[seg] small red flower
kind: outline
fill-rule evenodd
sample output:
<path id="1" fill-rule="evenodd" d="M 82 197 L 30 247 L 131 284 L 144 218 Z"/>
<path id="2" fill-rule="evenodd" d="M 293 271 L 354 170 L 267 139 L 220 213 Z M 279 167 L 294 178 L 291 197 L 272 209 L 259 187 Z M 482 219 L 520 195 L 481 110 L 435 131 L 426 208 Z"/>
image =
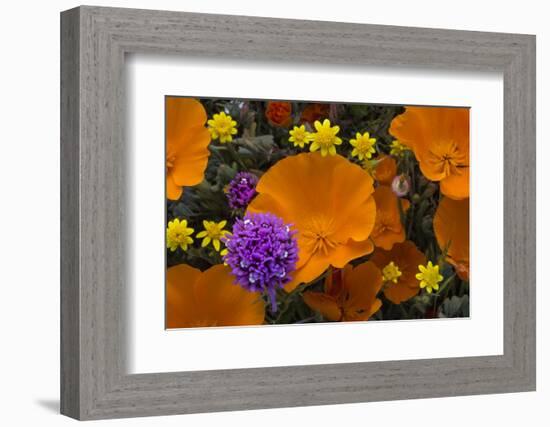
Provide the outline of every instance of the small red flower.
<path id="1" fill-rule="evenodd" d="M 329 117 L 330 109 L 329 104 L 312 103 L 306 106 L 302 112 L 300 119 L 302 123 L 306 122 L 313 125 L 315 121 L 321 121 L 321 120 Z"/>
<path id="2" fill-rule="evenodd" d="M 283 127 L 288 127 L 292 122 L 292 105 L 288 102 L 277 102 L 268 102 L 265 114 L 270 124 L 274 126 Z"/>

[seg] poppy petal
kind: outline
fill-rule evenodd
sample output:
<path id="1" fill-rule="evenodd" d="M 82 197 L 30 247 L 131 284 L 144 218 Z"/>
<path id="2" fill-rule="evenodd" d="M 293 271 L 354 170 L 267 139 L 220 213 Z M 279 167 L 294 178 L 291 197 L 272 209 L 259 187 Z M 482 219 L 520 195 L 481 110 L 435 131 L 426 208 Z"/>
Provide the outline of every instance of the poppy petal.
<path id="1" fill-rule="evenodd" d="M 341 311 L 337 303 L 334 298 L 330 296 L 323 293 L 309 291 L 304 293 L 303 297 L 305 302 L 311 309 L 320 313 L 326 319 L 332 321 L 336 321 L 340 320 L 341 316 Z"/>

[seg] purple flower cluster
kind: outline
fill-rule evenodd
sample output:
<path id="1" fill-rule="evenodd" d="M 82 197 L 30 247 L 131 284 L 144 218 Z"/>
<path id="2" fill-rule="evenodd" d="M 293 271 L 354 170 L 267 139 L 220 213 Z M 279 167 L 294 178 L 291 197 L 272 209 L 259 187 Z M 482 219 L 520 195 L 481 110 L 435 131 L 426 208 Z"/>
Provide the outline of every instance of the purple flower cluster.
<path id="1" fill-rule="evenodd" d="M 224 257 L 224 261 L 230 266 L 238 284 L 249 291 L 266 291 L 270 299 L 272 313 L 277 311 L 276 296 L 276 290 L 283 286 L 291 280 L 290 274 L 295 270 L 298 257 L 298 249 L 294 231 L 278 217 L 270 213 L 246 214 L 243 219 L 237 219 L 233 227 L 232 233 L 224 239 L 228 252 Z"/>
<path id="2" fill-rule="evenodd" d="M 232 209 L 245 209 L 251 201 L 257 194 L 255 188 L 258 181 L 257 176 L 248 172 L 239 172 L 228 185 L 227 194 L 229 205 Z"/>

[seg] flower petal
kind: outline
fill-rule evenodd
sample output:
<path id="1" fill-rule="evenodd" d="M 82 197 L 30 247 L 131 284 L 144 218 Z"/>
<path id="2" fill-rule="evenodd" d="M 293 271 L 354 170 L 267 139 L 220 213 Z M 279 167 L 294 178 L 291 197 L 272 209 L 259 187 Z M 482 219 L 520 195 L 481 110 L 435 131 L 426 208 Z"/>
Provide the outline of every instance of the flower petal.
<path id="1" fill-rule="evenodd" d="M 375 264 L 369 261 L 355 267 L 344 276 L 344 280 L 345 288 L 349 297 L 345 300 L 344 307 L 344 320 L 367 320 L 381 307 L 381 301 L 376 298 L 377 293 L 381 290 L 383 280 L 381 272 Z"/>
<path id="2" fill-rule="evenodd" d="M 212 321 L 218 326 L 229 326 L 252 325 L 262 324 L 264 322 L 265 310 L 265 306 L 260 294 L 255 292 L 250 292 L 242 288 L 234 283 L 234 278 L 229 267 L 219 264 L 211 267 L 201 275 L 195 285 L 195 292 L 197 305 L 203 309 L 207 315 L 208 320 Z"/>
<path id="3" fill-rule="evenodd" d="M 180 265 L 168 268 L 166 274 L 166 328 L 180 328 L 188 326 L 200 320 L 201 314 L 198 310 L 194 293 L 194 285 L 200 276 L 201 271 L 185 264 L 178 264 Z"/>
<path id="4" fill-rule="evenodd" d="M 178 200 L 181 196 L 183 192 L 183 188 L 175 183 L 174 179 L 172 174 L 167 174 L 166 177 L 166 197 L 171 200 Z"/>
<path id="5" fill-rule="evenodd" d="M 166 138 L 167 152 L 173 155 L 171 171 L 175 184 L 182 186 L 192 186 L 201 183 L 210 153 L 208 147 L 211 137 L 210 133 L 204 125 L 206 121 L 206 111 L 200 102 L 194 99 L 177 97 L 166 97 Z"/>
<path id="6" fill-rule="evenodd" d="M 341 311 L 335 299 L 332 297 L 323 293 L 318 292 L 314 292 L 308 291 L 303 294 L 304 301 L 311 309 L 320 313 L 326 319 L 332 321 L 336 321 L 340 320 L 341 316 Z"/>
<path id="7" fill-rule="evenodd" d="M 447 251 L 447 255 L 452 261 L 453 265 L 463 265 L 459 269 L 463 277 L 467 276 L 467 272 L 469 268 L 469 245 L 470 241 L 469 218 L 469 199 L 455 200 L 445 196 L 441 200 L 434 216 L 433 225 L 435 234 L 438 244 L 442 251 Z"/>

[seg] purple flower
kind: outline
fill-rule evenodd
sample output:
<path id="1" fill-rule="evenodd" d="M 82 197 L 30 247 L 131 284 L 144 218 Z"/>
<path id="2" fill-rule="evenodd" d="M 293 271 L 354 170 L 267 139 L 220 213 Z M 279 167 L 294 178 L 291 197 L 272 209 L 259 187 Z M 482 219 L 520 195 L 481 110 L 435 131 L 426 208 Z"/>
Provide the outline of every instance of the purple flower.
<path id="1" fill-rule="evenodd" d="M 258 179 L 255 175 L 248 172 L 239 172 L 229 184 L 226 191 L 230 209 L 245 209 L 251 201 L 257 194 L 255 189 Z"/>
<path id="2" fill-rule="evenodd" d="M 224 261 L 230 266 L 238 284 L 249 291 L 266 291 L 270 299 L 272 312 L 277 312 L 276 295 L 276 289 L 282 287 L 291 280 L 290 274 L 295 270 L 298 257 L 298 246 L 294 236 L 295 232 L 277 216 L 269 213 L 262 213 L 252 214 L 248 213 L 241 219 L 237 219 L 233 227 L 232 234 L 224 238 L 228 252 L 224 257 Z"/>

